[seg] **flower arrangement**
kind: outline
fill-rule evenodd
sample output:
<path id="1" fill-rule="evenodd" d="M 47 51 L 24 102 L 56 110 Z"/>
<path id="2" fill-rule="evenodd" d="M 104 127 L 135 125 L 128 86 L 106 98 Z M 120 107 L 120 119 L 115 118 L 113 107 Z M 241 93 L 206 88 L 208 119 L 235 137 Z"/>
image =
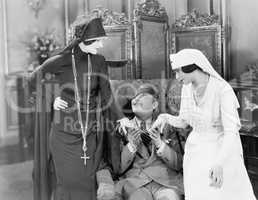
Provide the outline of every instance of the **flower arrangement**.
<path id="1" fill-rule="evenodd" d="M 33 58 L 36 59 L 37 63 L 38 64 L 42 64 L 45 60 L 49 58 L 53 52 L 60 48 L 60 44 L 56 36 L 53 32 L 39 33 L 41 32 L 34 32 L 36 33 L 32 33 L 28 42 L 25 42 L 27 47 L 27 49 Z"/>

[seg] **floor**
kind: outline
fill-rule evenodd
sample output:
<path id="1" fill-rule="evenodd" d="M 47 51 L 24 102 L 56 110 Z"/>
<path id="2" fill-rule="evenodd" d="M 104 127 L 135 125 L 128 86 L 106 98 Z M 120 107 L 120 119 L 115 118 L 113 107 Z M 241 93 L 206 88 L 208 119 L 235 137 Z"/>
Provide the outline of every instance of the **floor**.
<path id="1" fill-rule="evenodd" d="M 6 141 L 1 140 L 0 151 L 0 200 L 33 200 L 33 185 L 32 181 L 33 159 L 33 155 L 32 146 L 26 146 L 19 144 L 14 138 L 10 138 Z"/>
<path id="2" fill-rule="evenodd" d="M 26 161 L 20 163 L 10 164 L 0 165 L 0 199 L 3 200 L 33 200 L 33 190 L 32 177 L 33 161 Z"/>
<path id="3" fill-rule="evenodd" d="M 10 164 L 19 163 L 23 162 L 27 160 L 32 160 L 33 158 L 32 147 L 24 148 L 22 148 L 18 145 L 9 145 L 11 146 L 1 147 L 0 150 L 0 167 L 1 165 Z"/>
<path id="4" fill-rule="evenodd" d="M 0 146 L 0 200 L 33 200 L 33 185 L 32 180 L 33 160 L 32 146 L 30 145 L 25 148 L 21 148 L 21 145 L 9 145 L 5 146 Z M 252 181 L 255 182 L 254 187 L 257 196 L 258 196 L 258 188 L 255 188 L 258 184 L 258 179 Z"/>

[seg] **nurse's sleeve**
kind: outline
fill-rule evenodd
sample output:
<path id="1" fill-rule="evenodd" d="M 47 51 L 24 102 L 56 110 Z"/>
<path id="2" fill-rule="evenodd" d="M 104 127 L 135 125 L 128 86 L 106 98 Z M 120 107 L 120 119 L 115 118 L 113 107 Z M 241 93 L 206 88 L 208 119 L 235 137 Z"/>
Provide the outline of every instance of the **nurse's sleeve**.
<path id="1" fill-rule="evenodd" d="M 168 113 L 161 113 L 153 124 L 152 127 L 153 128 L 161 127 L 161 131 L 162 131 L 166 123 L 172 126 L 179 128 L 185 128 L 188 126 L 187 121 L 189 110 L 187 105 L 189 100 L 187 95 L 185 95 L 186 91 L 184 85 L 182 88 L 181 97 L 179 114 L 178 116 L 172 115 Z"/>
<path id="2" fill-rule="evenodd" d="M 183 85 L 182 89 L 181 96 L 179 115 L 177 116 L 172 116 L 170 120 L 173 121 L 173 124 L 170 125 L 172 125 L 179 128 L 186 128 L 188 125 L 187 120 L 189 116 L 189 107 L 188 109 L 189 101 L 189 94 L 188 87 Z"/>
<path id="3" fill-rule="evenodd" d="M 242 150 L 239 133 L 239 130 L 241 127 L 240 121 L 237 109 L 239 108 L 239 104 L 237 99 L 234 93 L 233 89 L 228 87 L 229 88 L 225 89 L 221 92 L 220 101 L 220 110 L 221 120 L 223 128 L 223 136 L 221 146 L 216 159 L 215 160 L 215 164 L 221 165 L 222 166 L 226 161 L 230 155 L 234 155 L 236 153 L 242 154 Z"/>

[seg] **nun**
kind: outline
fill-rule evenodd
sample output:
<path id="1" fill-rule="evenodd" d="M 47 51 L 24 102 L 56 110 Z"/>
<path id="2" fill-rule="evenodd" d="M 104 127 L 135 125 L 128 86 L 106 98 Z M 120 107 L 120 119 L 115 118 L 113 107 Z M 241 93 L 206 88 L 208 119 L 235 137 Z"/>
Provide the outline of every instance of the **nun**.
<path id="1" fill-rule="evenodd" d="M 98 54 L 98 50 L 103 47 L 103 40 L 107 37 L 101 19 L 85 15 L 78 18 L 72 25 L 72 41 L 61 52 L 47 60 L 32 73 L 31 77 L 35 77 L 40 73 L 50 73 L 54 75 L 59 87 L 55 87 L 53 107 L 54 111 L 49 140 L 49 149 L 53 162 L 56 178 L 56 187 L 54 191 L 54 200 L 81 200 L 114 199 L 114 183 L 112 179 L 113 171 L 113 167 L 108 158 L 108 154 L 111 144 L 108 143 L 113 128 L 112 123 L 119 119 L 119 113 L 115 104 L 108 77 L 108 69 L 104 57 Z"/>

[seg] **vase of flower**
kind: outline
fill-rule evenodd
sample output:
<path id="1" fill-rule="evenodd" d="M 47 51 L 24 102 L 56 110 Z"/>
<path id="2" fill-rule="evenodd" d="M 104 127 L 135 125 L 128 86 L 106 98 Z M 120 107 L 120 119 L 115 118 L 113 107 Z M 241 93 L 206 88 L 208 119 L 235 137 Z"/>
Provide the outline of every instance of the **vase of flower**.
<path id="1" fill-rule="evenodd" d="M 34 34 L 29 42 L 27 42 L 28 49 L 30 53 L 36 60 L 39 65 L 40 65 L 46 60 L 47 60 L 54 51 L 60 48 L 59 42 L 57 40 L 54 34 L 52 33 L 34 33 Z"/>

